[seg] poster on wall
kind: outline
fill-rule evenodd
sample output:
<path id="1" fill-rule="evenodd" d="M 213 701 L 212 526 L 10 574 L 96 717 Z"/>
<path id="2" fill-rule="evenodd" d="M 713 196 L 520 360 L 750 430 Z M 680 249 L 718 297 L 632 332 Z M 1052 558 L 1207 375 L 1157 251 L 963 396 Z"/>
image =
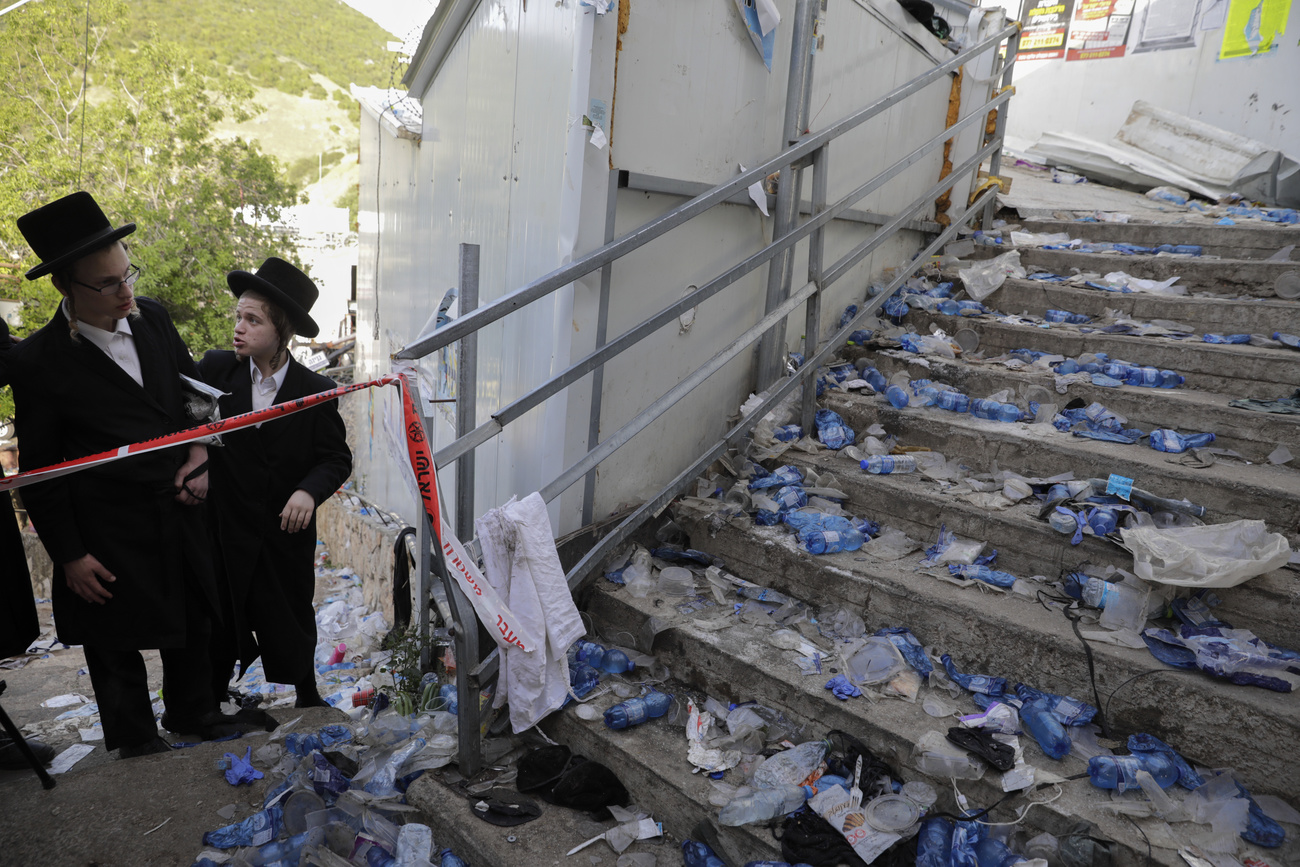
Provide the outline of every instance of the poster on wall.
<path id="1" fill-rule="evenodd" d="M 1021 18 L 1023 24 L 1017 56 L 1018 61 L 1033 60 L 1058 59 L 1064 57 L 1067 34 L 1075 0 L 1024 0 Z"/>
<path id="2" fill-rule="evenodd" d="M 1291 2 L 1287 0 L 1230 0 L 1224 30 L 1224 37 L 1219 56 L 1220 60 L 1247 58 L 1269 53 L 1278 47 L 1279 37 L 1285 33 Z"/>
<path id="3" fill-rule="evenodd" d="M 1115 58 L 1124 56 L 1134 8 L 1135 0 L 1076 0 L 1067 41 L 1066 61 L 1072 61 Z"/>
<path id="4" fill-rule="evenodd" d="M 1135 39 L 1129 50 L 1134 54 L 1153 51 L 1195 47 L 1202 0 L 1148 0 L 1146 6 L 1139 12 Z"/>

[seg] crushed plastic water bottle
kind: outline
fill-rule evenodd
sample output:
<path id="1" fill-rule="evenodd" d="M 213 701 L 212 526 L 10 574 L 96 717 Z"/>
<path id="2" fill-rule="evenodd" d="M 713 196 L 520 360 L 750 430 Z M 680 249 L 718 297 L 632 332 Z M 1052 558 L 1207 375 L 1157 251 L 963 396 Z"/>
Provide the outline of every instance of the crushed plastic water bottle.
<path id="1" fill-rule="evenodd" d="M 1149 440 L 1151 448 L 1166 453 L 1181 453 L 1193 448 L 1201 448 L 1207 446 L 1215 440 L 1215 435 L 1211 433 L 1183 434 L 1167 429 L 1158 429 L 1151 432 Z"/>
<path id="2" fill-rule="evenodd" d="M 841 417 L 833 411 L 822 409 L 816 412 L 815 418 L 818 440 L 829 449 L 837 450 L 853 443 L 855 438 L 854 431 L 846 425 Z"/>

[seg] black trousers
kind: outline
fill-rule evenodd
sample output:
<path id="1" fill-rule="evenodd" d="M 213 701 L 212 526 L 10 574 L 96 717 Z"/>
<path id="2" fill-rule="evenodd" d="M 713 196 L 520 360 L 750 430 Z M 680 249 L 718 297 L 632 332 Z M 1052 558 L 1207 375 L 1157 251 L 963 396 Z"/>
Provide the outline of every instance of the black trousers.
<path id="1" fill-rule="evenodd" d="M 86 644 L 83 649 L 103 728 L 105 750 L 148 743 L 158 734 L 148 683 L 147 669 L 141 651 Z M 160 650 L 163 672 L 163 700 L 167 713 L 174 718 L 194 720 L 216 708 L 208 650 L 212 629 L 210 615 L 199 591 L 187 592 L 185 647 Z"/>

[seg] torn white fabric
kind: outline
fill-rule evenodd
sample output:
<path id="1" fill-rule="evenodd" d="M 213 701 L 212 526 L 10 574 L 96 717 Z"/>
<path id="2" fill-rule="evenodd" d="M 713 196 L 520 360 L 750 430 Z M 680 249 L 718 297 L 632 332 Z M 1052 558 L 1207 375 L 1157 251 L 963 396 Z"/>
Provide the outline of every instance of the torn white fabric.
<path id="1" fill-rule="evenodd" d="M 529 728 L 564 703 L 569 682 L 565 655 L 569 647 L 586 633 L 558 557 L 545 504 L 537 492 L 520 501 L 514 499 L 497 509 L 490 510 L 474 523 L 483 551 L 487 580 L 507 600 L 522 626 L 539 639 L 536 649 L 526 651 L 512 646 L 503 652 L 496 704 L 509 701 L 511 725 L 516 734 Z"/>

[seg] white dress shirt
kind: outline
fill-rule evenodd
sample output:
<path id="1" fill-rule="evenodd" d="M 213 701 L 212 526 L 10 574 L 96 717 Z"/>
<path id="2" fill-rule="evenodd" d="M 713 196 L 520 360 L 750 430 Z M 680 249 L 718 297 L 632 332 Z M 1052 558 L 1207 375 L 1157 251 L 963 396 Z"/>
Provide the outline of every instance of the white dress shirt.
<path id="1" fill-rule="evenodd" d="M 144 386 L 138 353 L 128 317 L 117 321 L 115 331 L 106 331 L 77 319 L 78 333 L 89 340 L 110 358 L 139 385 Z M 66 299 L 62 302 L 62 311 L 67 318 L 71 319 Z"/>
<path id="2" fill-rule="evenodd" d="M 283 384 L 289 366 L 287 362 L 282 366 L 270 377 L 264 377 L 254 360 L 250 358 L 250 364 L 252 387 L 251 398 L 252 410 L 264 409 L 274 404 L 276 395 Z M 255 426 L 260 428 L 261 422 Z"/>

